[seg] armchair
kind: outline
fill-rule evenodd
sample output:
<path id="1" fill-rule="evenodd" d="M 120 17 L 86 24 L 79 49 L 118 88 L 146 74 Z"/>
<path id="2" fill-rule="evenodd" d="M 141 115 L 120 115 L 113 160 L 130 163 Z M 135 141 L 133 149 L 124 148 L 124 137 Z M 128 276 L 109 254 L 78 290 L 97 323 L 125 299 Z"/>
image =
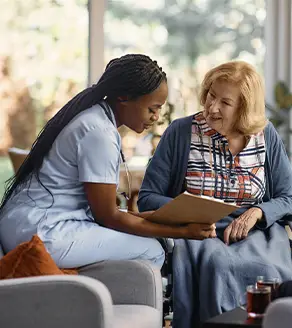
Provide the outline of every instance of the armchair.
<path id="1" fill-rule="evenodd" d="M 79 270 L 79 276 L 49 276 L 15 279 L 0 280 L 0 327 L 16 328 L 20 327 L 39 328 L 62 328 L 66 327 L 75 328 L 145 328 L 162 328 L 162 285 L 160 271 L 145 261 L 105 261 L 84 267 Z"/>
<path id="2" fill-rule="evenodd" d="M 111 297 L 109 292 L 103 284 L 96 280 L 85 277 L 71 276 L 44 276 L 40 277 L 0 280 L 0 297 L 1 301 L 0 310 L 0 326 L 12 328 L 25 327 L 35 328 L 39 327 L 46 328 L 62 328 L 66 327 L 75 328 L 109 328 L 113 327 L 113 307 Z"/>
<path id="3" fill-rule="evenodd" d="M 162 328 L 162 280 L 160 270 L 149 263 L 151 262 L 136 260 L 125 260 L 123 261 L 106 261 L 83 267 L 79 270 L 78 274 L 97 279 L 103 283 L 108 289 L 111 295 L 114 306 L 113 307 L 114 316 L 113 327 L 126 328 L 150 328 Z"/>

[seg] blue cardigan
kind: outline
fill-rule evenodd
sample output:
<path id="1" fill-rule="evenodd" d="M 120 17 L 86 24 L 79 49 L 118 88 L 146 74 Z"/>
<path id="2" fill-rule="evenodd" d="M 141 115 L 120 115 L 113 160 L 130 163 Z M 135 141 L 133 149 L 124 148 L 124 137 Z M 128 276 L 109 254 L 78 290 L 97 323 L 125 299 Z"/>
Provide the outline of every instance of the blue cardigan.
<path id="1" fill-rule="evenodd" d="M 139 211 L 143 211 L 156 210 L 184 191 L 184 181 L 187 169 L 191 138 L 192 119 L 193 115 L 175 120 L 166 130 L 163 135 L 151 161 L 148 166 L 145 175 L 139 194 L 138 203 Z M 292 169 L 283 144 L 281 138 L 270 121 L 265 128 L 266 156 L 265 163 L 266 185 L 266 192 L 263 199 L 263 203 L 258 205 L 263 211 L 265 219 L 265 223 L 260 226 L 260 228 L 267 228 L 275 222 L 285 217 L 289 219 L 292 214 Z M 244 209 L 240 209 L 233 213 L 235 217 L 243 213 Z"/>

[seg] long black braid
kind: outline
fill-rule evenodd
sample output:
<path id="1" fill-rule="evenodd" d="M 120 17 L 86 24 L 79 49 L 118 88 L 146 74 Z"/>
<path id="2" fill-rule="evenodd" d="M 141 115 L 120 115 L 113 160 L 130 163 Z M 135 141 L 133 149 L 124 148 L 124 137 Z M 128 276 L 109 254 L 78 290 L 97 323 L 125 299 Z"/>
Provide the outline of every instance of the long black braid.
<path id="1" fill-rule="evenodd" d="M 14 176 L 7 181 L 6 190 L 0 206 L 0 212 L 14 192 L 31 181 L 32 176 L 35 175 L 36 179 L 45 189 L 49 191 L 41 182 L 39 176 L 39 172 L 45 157 L 50 150 L 56 138 L 63 129 L 76 115 L 98 103 L 105 98 L 111 99 L 115 99 L 120 96 L 126 96 L 131 99 L 137 98 L 143 95 L 148 94 L 158 88 L 162 81 L 166 80 L 166 75 L 156 62 L 147 56 L 138 54 L 130 54 L 111 60 L 106 67 L 105 71 L 97 83 L 87 88 L 78 94 L 73 98 L 52 118 L 47 123 L 41 131 L 32 146 L 30 153 Z"/>

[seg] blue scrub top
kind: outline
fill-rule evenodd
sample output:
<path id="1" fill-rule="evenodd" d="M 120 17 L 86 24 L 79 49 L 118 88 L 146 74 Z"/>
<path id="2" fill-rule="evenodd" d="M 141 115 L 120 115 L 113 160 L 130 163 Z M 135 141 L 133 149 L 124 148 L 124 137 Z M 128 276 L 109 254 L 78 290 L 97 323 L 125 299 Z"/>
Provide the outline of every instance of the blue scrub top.
<path id="1" fill-rule="evenodd" d="M 43 162 L 39 175 L 42 184 L 49 190 L 51 194 L 33 177 L 29 187 L 23 188 L 7 202 L 0 218 L 0 239 L 5 251 L 9 251 L 16 247 L 20 242 L 27 241 L 36 233 L 44 240 L 52 234 L 56 237 L 62 239 L 62 223 L 67 220 L 77 220 L 94 221 L 83 187 L 83 182 L 116 184 L 118 187 L 119 179 L 119 174 L 121 139 L 117 129 L 113 113 L 111 109 L 106 102 L 102 102 L 103 108 L 100 103 L 84 111 L 78 115 L 61 131 Z M 103 107 L 107 110 L 113 120 L 108 118 Z"/>

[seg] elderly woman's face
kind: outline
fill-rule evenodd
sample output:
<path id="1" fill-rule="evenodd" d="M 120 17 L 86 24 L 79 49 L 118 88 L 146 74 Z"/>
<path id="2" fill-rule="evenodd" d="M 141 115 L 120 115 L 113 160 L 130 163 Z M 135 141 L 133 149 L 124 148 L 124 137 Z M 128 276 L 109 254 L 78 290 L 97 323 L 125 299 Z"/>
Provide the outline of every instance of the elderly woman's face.
<path id="1" fill-rule="evenodd" d="M 223 81 L 215 81 L 211 86 L 207 96 L 204 108 L 204 116 L 206 119 L 208 125 L 213 129 L 220 133 L 221 135 L 226 136 L 231 134 L 235 132 L 235 123 L 237 119 L 239 105 L 240 103 L 240 91 L 238 87 L 227 82 Z"/>

